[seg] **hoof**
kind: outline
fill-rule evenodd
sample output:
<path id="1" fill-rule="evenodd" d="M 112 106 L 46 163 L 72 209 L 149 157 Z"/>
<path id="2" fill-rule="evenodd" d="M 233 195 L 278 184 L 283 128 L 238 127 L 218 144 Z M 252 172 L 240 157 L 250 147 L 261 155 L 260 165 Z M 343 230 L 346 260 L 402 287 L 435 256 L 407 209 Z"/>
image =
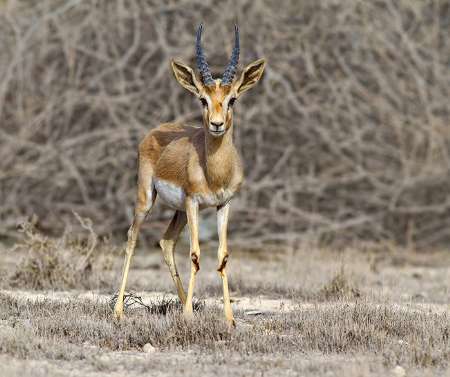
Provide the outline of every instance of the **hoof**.
<path id="1" fill-rule="evenodd" d="M 229 329 L 235 329 L 236 327 L 236 322 L 234 318 L 230 318 L 232 319 L 228 319 L 226 320 L 228 325 Z"/>
<path id="2" fill-rule="evenodd" d="M 194 317 L 192 307 L 187 309 L 186 308 L 184 309 L 183 314 L 184 318 L 189 321 L 193 320 Z"/>
<path id="3" fill-rule="evenodd" d="M 116 306 L 114 310 L 114 318 L 118 320 L 120 320 L 124 318 L 124 314 L 123 307 L 119 306 Z"/>

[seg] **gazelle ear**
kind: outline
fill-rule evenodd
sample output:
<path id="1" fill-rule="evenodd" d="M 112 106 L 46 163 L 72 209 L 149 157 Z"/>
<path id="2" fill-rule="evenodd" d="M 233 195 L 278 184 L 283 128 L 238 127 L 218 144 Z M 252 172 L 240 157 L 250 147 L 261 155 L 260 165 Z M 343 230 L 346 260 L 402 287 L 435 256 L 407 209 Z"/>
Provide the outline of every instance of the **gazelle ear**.
<path id="1" fill-rule="evenodd" d="M 236 81 L 235 86 L 236 92 L 238 97 L 243 93 L 253 87 L 260 79 L 263 73 L 265 66 L 265 59 L 259 59 L 250 64 L 246 67 L 242 73 L 240 78 Z"/>
<path id="2" fill-rule="evenodd" d="M 188 66 L 180 62 L 172 60 L 171 64 L 175 77 L 180 84 L 186 89 L 195 95 L 199 97 L 202 84 L 197 79 L 193 70 Z"/>

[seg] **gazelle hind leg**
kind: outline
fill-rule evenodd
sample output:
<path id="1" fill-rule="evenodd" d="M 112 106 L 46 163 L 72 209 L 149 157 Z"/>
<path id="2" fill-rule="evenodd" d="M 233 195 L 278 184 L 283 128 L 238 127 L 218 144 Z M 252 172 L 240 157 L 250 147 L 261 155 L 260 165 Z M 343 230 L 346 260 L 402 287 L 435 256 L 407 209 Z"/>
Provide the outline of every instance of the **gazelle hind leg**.
<path id="1" fill-rule="evenodd" d="M 180 234 L 187 222 L 186 213 L 181 211 L 176 211 L 160 243 L 165 261 L 168 266 L 178 294 L 180 301 L 184 306 L 186 302 L 186 295 L 184 290 L 182 284 L 179 274 L 177 270 L 174 254 L 176 243 Z"/>
<path id="2" fill-rule="evenodd" d="M 140 228 L 145 219 L 153 207 L 156 197 L 156 191 L 153 186 L 151 175 L 148 173 L 152 170 L 148 168 L 147 174 L 145 174 L 145 170 L 140 168 L 139 170 L 138 193 L 133 222 L 128 232 L 128 239 L 125 254 L 125 258 L 121 282 L 120 288 L 114 310 L 115 317 L 119 319 L 123 317 L 124 301 L 124 296 L 128 274 L 132 256 L 134 252 Z"/>

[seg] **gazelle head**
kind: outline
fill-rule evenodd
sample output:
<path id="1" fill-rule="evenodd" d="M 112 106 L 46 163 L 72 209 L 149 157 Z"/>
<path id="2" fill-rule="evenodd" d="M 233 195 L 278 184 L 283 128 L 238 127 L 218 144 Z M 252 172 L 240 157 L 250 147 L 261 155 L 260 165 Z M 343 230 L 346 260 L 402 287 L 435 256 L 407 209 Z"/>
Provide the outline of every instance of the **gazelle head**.
<path id="1" fill-rule="evenodd" d="M 238 27 L 235 25 L 235 39 L 233 51 L 230 61 L 223 74 L 221 79 L 213 79 L 212 75 L 209 69 L 201 44 L 202 25 L 200 25 L 197 32 L 196 45 L 196 54 L 197 64 L 200 74 L 200 78 L 197 78 L 192 68 L 180 62 L 174 61 L 171 62 L 173 71 L 178 82 L 185 88 L 199 98 L 203 107 L 203 114 L 204 126 L 211 135 L 215 137 L 222 137 L 232 125 L 233 115 L 233 105 L 235 101 L 243 93 L 254 86 L 260 79 L 264 70 L 265 64 L 265 59 L 260 59 L 255 61 L 247 66 L 237 80 L 233 80 L 235 75 L 239 58 L 239 34 Z"/>

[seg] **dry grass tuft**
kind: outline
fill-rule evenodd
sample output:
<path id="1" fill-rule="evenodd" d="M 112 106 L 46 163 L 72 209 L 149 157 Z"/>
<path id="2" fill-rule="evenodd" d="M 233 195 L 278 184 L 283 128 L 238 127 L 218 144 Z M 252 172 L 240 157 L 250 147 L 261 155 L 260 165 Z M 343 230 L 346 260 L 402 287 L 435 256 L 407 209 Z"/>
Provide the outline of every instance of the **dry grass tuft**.
<path id="1" fill-rule="evenodd" d="M 107 274 L 113 270 L 113 256 L 111 252 L 107 254 L 104 250 L 111 245 L 98 243 L 98 238 L 92 227 L 92 222 L 88 219 L 83 219 L 76 214 L 75 215 L 87 235 L 80 234 L 74 239 L 70 232 L 67 228 L 65 232 L 60 238 L 50 238 L 37 231 L 32 222 L 26 222 L 21 225 L 22 240 L 15 245 L 12 252 L 25 252 L 26 255 L 9 274 L 9 276 L 4 283 L 12 288 L 46 289 L 101 288 L 110 286 L 111 280 Z"/>
<path id="2" fill-rule="evenodd" d="M 336 299 L 353 298 L 357 298 L 361 297 L 361 293 L 354 285 L 350 280 L 347 274 L 346 274 L 344 266 L 341 267 L 334 277 L 326 284 L 321 288 L 317 295 L 317 299 L 323 299 L 327 300 Z"/>

